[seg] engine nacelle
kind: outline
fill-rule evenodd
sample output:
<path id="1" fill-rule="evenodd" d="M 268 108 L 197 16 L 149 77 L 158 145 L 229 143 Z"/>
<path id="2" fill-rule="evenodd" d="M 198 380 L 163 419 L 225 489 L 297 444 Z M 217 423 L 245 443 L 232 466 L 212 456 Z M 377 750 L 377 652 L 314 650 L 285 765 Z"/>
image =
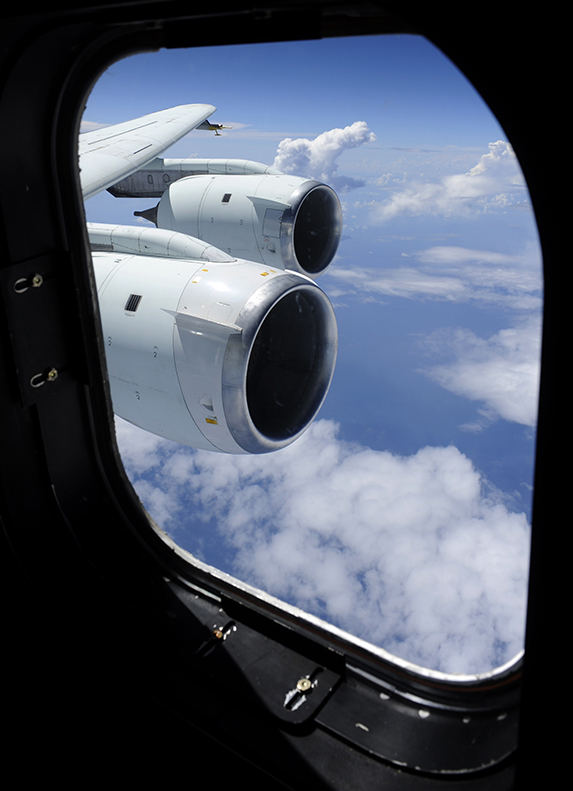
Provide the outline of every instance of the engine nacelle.
<path id="1" fill-rule="evenodd" d="M 336 194 L 330 187 L 317 181 L 286 175 L 259 174 L 255 175 L 199 175 L 182 178 L 170 185 L 163 195 L 157 207 L 156 218 L 157 227 L 181 232 L 208 242 L 233 256 L 259 262 L 269 266 L 297 271 L 314 278 L 324 272 L 334 257 L 340 240 L 342 225 L 342 211 Z"/>
<path id="2" fill-rule="evenodd" d="M 93 255 L 114 411 L 123 418 L 151 432 L 188 446 L 231 453 L 265 453 L 287 446 L 304 432 L 318 411 L 328 391 L 336 360 L 337 328 L 333 309 L 326 295 L 307 277 L 242 260 L 212 262 L 94 251 Z"/>

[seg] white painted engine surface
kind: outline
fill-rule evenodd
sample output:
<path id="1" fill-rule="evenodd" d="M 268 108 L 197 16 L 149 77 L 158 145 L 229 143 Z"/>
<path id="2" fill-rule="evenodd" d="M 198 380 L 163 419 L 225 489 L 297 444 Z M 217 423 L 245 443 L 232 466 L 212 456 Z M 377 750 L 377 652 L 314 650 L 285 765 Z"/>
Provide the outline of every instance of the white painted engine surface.
<path id="1" fill-rule="evenodd" d="M 326 270 L 336 253 L 342 230 L 342 213 L 337 196 L 331 188 L 316 181 L 283 174 L 260 174 L 256 175 L 196 175 L 182 178 L 169 185 L 157 206 L 156 223 L 158 228 L 181 232 L 205 241 L 221 249 L 230 255 L 262 263 L 268 266 L 290 269 L 316 278 Z"/>
<path id="2" fill-rule="evenodd" d="M 216 262 L 95 250 L 92 254 L 96 276 L 114 411 L 126 420 L 163 437 L 198 448 L 234 453 L 262 453 L 284 447 L 300 436 L 313 419 L 326 396 L 335 365 L 337 342 L 336 322 L 332 306 L 322 291 L 308 277 L 236 258 Z"/>

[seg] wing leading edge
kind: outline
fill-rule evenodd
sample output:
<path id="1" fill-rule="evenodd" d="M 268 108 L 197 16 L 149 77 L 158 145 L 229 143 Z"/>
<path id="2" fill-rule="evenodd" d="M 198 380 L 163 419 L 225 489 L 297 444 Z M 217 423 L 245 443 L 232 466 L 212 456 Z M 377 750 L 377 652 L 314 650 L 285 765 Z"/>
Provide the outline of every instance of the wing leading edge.
<path id="1" fill-rule="evenodd" d="M 211 104 L 189 104 L 154 113 L 124 123 L 81 134 L 79 142 L 80 178 L 84 200 L 111 186 L 141 168 L 190 131 L 201 125 L 217 109 Z"/>

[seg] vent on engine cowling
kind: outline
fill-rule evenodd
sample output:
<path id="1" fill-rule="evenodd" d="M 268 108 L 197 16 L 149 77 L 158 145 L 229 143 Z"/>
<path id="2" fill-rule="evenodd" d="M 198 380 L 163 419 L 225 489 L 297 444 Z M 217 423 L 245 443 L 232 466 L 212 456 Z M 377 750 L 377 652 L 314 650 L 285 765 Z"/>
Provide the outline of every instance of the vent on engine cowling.
<path id="1" fill-rule="evenodd" d="M 124 310 L 130 312 L 136 312 L 142 299 L 142 295 L 131 294 L 126 302 Z"/>

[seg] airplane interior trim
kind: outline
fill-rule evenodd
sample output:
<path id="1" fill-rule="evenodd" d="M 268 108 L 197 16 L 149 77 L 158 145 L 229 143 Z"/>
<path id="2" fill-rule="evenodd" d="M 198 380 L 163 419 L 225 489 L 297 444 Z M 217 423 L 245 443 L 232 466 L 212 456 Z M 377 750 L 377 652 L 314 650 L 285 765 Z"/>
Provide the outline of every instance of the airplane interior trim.
<path id="1" fill-rule="evenodd" d="M 541 151 L 547 119 L 563 112 L 551 89 L 564 34 L 545 14 L 519 17 L 506 3 L 492 13 L 487 25 L 468 9 L 403 2 L 273 1 L 264 5 L 181 3 L 177 0 L 53 2 L 48 10 L 4 9 L 0 14 L 4 39 L 0 57 L 0 148 L 2 155 L 0 290 L 0 420 L 1 443 L 0 508 L 5 674 L 6 757 L 20 778 L 73 780 L 85 774 L 131 782 L 206 782 L 216 789 L 243 783 L 249 788 L 418 791 L 510 790 L 540 778 L 551 787 L 555 694 L 549 690 L 548 645 L 555 652 L 559 569 L 552 529 L 563 522 L 564 467 L 554 449 L 564 366 L 561 333 L 565 289 L 557 279 L 564 267 L 564 227 L 556 201 L 558 176 Z M 544 258 L 545 300 L 530 580 L 525 653 L 497 672 L 459 681 L 394 661 L 344 634 L 252 590 L 177 551 L 145 512 L 124 472 L 116 443 L 108 373 L 78 169 L 78 128 L 86 97 L 105 67 L 126 55 L 163 48 L 398 33 L 425 35 L 466 74 L 500 121 L 520 161 L 534 205 Z M 555 50 L 541 63 L 535 43 L 551 32 Z M 546 721 L 538 720 L 539 700 L 546 701 Z"/>

